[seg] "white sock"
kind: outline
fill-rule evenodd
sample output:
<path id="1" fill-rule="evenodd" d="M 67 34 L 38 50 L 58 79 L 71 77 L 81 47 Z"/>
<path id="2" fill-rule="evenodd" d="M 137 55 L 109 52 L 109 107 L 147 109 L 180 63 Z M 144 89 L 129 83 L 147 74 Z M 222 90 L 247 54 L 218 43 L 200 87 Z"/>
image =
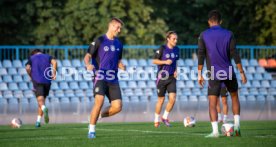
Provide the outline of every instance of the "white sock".
<path id="1" fill-rule="evenodd" d="M 95 126 L 97 125 L 91 125 L 90 123 L 89 128 L 89 132 L 95 132 Z"/>
<path id="2" fill-rule="evenodd" d="M 225 115 L 223 117 L 223 122 L 227 122 L 227 117 L 229 116 Z"/>
<path id="3" fill-rule="evenodd" d="M 42 105 L 41 108 L 42 112 L 46 107 L 45 105 Z"/>
<path id="4" fill-rule="evenodd" d="M 216 121 L 212 122 L 211 121 L 213 132 L 213 134 L 218 134 L 218 122 Z"/>
<path id="5" fill-rule="evenodd" d="M 41 120 L 41 116 L 38 115 L 37 118 L 37 122 L 39 122 L 40 124 Z"/>
<path id="6" fill-rule="evenodd" d="M 168 119 L 169 111 L 168 113 L 165 109 L 163 116 L 164 119 Z"/>
<path id="7" fill-rule="evenodd" d="M 218 113 L 218 122 L 221 121 L 221 115 L 222 114 Z"/>
<path id="8" fill-rule="evenodd" d="M 155 113 L 155 117 L 154 122 L 159 122 L 159 120 L 160 114 Z"/>
<path id="9" fill-rule="evenodd" d="M 240 115 L 234 115 L 234 126 L 236 127 L 240 127 Z"/>

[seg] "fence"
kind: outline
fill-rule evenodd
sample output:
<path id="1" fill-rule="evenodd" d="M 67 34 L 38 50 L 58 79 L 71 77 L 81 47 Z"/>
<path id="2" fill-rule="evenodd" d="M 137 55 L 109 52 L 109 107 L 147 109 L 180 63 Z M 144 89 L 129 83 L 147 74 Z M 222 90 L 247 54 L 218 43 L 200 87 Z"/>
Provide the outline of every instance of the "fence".
<path id="1" fill-rule="evenodd" d="M 83 59 L 84 56 L 88 47 L 84 45 L 74 46 L 70 46 L 56 45 L 52 46 L 48 45 L 42 46 L 33 46 L 35 45 L 27 46 L 16 46 L 10 45 L 12 46 L 0 46 L 0 60 L 6 60 L 4 59 L 15 60 L 23 60 L 28 58 L 30 50 L 37 49 L 41 49 L 46 53 L 50 54 L 58 59 Z M 272 56 L 276 56 L 276 46 L 236 46 L 239 52 L 241 57 L 245 59 L 254 59 L 267 58 Z M 130 58 L 135 58 L 137 59 L 142 58 L 152 58 L 155 49 L 156 49 L 160 46 L 152 45 L 125 45 L 124 48 L 123 58 L 129 59 Z M 197 45 L 179 45 L 180 50 L 180 54 L 182 58 L 193 58 L 197 53 Z"/>

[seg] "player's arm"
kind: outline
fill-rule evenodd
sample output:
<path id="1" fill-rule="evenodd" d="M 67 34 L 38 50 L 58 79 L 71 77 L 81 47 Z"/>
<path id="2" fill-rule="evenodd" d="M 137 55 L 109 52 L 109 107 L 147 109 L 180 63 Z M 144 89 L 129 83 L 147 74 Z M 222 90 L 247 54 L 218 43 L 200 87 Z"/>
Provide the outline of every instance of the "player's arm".
<path id="1" fill-rule="evenodd" d="M 29 59 L 25 65 L 25 67 L 26 71 L 30 78 L 31 78 L 31 60 Z"/>
<path id="2" fill-rule="evenodd" d="M 236 49 L 236 40 L 232 32 L 232 35 L 230 43 L 230 54 L 231 58 L 233 58 L 236 64 L 241 76 L 242 82 L 244 85 L 247 81 L 247 79 L 245 74 L 241 63 L 241 59 L 237 50 Z"/>
<path id="3" fill-rule="evenodd" d="M 204 79 L 202 75 L 202 71 L 206 55 L 206 49 L 205 44 L 204 42 L 202 33 L 201 33 L 198 39 L 198 82 L 201 87 L 203 87 L 204 83 Z"/>
<path id="4" fill-rule="evenodd" d="M 84 61 L 86 68 L 88 71 L 92 71 L 94 68 L 93 64 L 92 66 L 90 59 L 91 60 L 93 54 L 96 54 L 97 51 L 99 46 L 99 42 L 98 39 L 95 39 L 89 46 L 88 50 L 87 51 L 87 52 L 84 57 Z"/>
<path id="5" fill-rule="evenodd" d="M 160 65 L 171 65 L 172 64 L 172 60 L 168 59 L 169 60 L 161 60 L 162 56 L 162 45 L 155 53 L 154 58 L 152 62 L 153 64 Z"/>
<path id="6" fill-rule="evenodd" d="M 176 62 L 176 67 L 174 73 L 174 78 L 177 78 L 178 74 L 177 72 L 177 68 L 178 64 L 177 63 L 177 59 Z"/>
<path id="7" fill-rule="evenodd" d="M 122 60 L 119 60 L 118 67 L 120 69 L 125 71 L 126 70 L 126 66 L 122 63 Z"/>
<path id="8" fill-rule="evenodd" d="M 52 58 L 51 60 L 52 68 L 52 80 L 56 80 L 56 76 L 57 66 L 57 61 L 56 60 Z"/>

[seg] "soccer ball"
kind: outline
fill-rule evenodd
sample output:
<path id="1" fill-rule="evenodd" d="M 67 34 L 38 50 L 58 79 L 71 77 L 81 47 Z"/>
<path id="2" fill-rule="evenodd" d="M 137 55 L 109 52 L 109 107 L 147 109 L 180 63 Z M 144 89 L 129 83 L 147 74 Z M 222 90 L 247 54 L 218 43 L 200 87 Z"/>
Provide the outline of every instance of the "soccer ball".
<path id="1" fill-rule="evenodd" d="M 228 136 L 233 136 L 234 132 L 234 125 L 231 123 L 226 123 L 222 125 L 221 129 L 222 135 L 226 136 L 230 137 Z"/>
<path id="2" fill-rule="evenodd" d="M 11 127 L 14 128 L 20 128 L 22 126 L 22 122 L 20 118 L 13 118 L 11 122 Z"/>
<path id="3" fill-rule="evenodd" d="M 188 116 L 184 118 L 183 122 L 185 127 L 195 127 L 196 122 L 195 118 L 191 116 Z"/>

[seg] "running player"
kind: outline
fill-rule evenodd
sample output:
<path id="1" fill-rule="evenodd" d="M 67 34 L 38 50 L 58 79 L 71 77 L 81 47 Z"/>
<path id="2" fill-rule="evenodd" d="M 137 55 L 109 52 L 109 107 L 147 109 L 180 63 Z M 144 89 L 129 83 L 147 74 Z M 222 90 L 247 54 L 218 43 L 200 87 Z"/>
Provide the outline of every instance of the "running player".
<path id="1" fill-rule="evenodd" d="M 121 69 L 125 70 L 125 66 L 121 62 L 122 57 L 123 45 L 116 36 L 120 33 L 123 23 L 120 19 L 116 18 L 112 18 L 108 25 L 108 29 L 107 33 L 95 39 L 90 45 L 84 59 L 85 64 L 88 71 L 94 71 L 95 75 L 94 82 L 94 89 L 95 100 L 94 105 L 91 111 L 90 118 L 90 123 L 89 127 L 88 138 L 91 139 L 96 138 L 95 127 L 97 121 L 99 117 L 108 117 L 116 114 L 120 112 L 122 108 L 122 100 L 120 88 L 117 75 L 118 71 L 118 67 Z M 107 96 L 111 105 L 106 108 L 100 113 L 104 100 L 105 95 Z M 92 57 L 93 59 L 93 65 L 89 62 Z"/>
<path id="2" fill-rule="evenodd" d="M 236 136 L 240 136 L 240 105 L 238 95 L 238 86 L 237 79 L 233 67 L 231 63 L 231 58 L 234 59 L 241 76 L 242 82 L 244 85 L 247 81 L 246 76 L 243 70 L 240 57 L 236 49 L 236 42 L 233 33 L 227 29 L 223 29 L 220 25 L 222 21 L 220 12 L 216 10 L 209 11 L 208 19 L 208 23 L 210 28 L 201 33 L 198 42 L 198 76 L 198 82 L 203 88 L 204 80 L 202 74 L 202 70 L 205 58 L 206 58 L 207 69 L 212 73 L 209 76 L 208 89 L 209 109 L 210 119 L 212 126 L 213 132 L 205 137 L 219 137 L 218 129 L 217 114 L 216 106 L 217 104 L 217 99 L 220 93 L 221 87 L 221 83 L 224 83 L 231 96 L 232 100 L 232 107 L 234 118 L 234 130 Z"/>
<path id="3" fill-rule="evenodd" d="M 159 120 L 160 115 L 162 106 L 164 102 L 165 98 L 166 91 L 168 92 L 169 100 L 163 115 L 160 120 L 168 127 L 172 126 L 169 122 L 168 116 L 171 111 L 173 108 L 175 102 L 176 96 L 176 89 L 177 65 L 177 61 L 179 58 L 179 48 L 176 46 L 177 42 L 177 36 L 176 32 L 172 31 L 169 31 L 166 35 L 166 45 L 163 45 L 156 51 L 155 56 L 152 63 L 158 65 L 157 82 L 156 80 L 158 99 L 156 105 L 155 113 L 154 126 L 157 127 L 160 125 Z"/>
<path id="4" fill-rule="evenodd" d="M 56 72 L 57 64 L 56 60 L 51 57 L 50 55 L 42 53 L 39 49 L 36 49 L 31 52 L 31 55 L 26 64 L 26 70 L 31 79 L 31 80 L 33 84 L 33 90 L 36 96 L 38 104 L 38 113 L 37 120 L 35 125 L 37 128 L 41 126 L 41 118 L 44 113 L 44 120 L 46 124 L 49 122 L 48 112 L 48 108 L 45 105 L 45 100 L 49 93 L 51 84 L 51 80 L 55 80 L 56 78 Z"/>

